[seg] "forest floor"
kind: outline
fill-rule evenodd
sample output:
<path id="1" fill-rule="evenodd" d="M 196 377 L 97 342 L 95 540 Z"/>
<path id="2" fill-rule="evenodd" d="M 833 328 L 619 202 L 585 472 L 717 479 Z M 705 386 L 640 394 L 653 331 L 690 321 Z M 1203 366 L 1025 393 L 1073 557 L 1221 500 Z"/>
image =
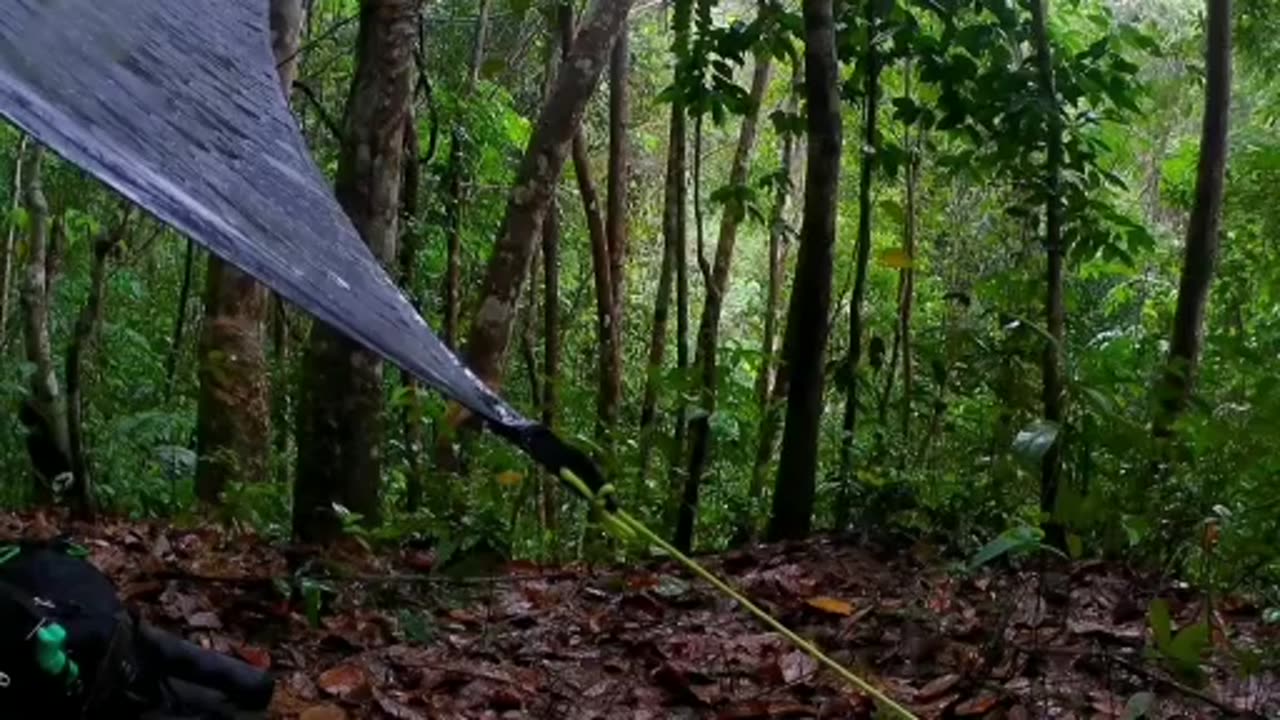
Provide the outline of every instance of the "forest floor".
<path id="1" fill-rule="evenodd" d="M 484 578 L 431 574 L 432 552 L 408 549 L 372 554 L 355 545 L 326 555 L 325 566 L 343 568 L 343 577 L 324 581 L 333 592 L 319 618 L 288 598 L 290 549 L 215 527 L 180 529 L 158 524 L 104 520 L 93 526 L 63 526 L 49 515 L 0 515 L 0 536 L 47 536 L 68 530 L 153 622 L 279 674 L 271 717 L 306 720 L 453 718 L 660 719 L 871 718 L 871 703 L 713 591 L 664 563 L 612 568 L 505 566 Z M 1195 687 L 1149 653 L 1148 603 L 1157 596 L 1168 599 L 1175 630 L 1204 616 L 1204 599 L 1174 583 L 1095 562 L 1067 564 L 1040 573 L 1001 567 L 962 577 L 923 545 L 888 550 L 818 537 L 806 543 L 762 546 L 703 559 L 768 609 L 924 718 L 1138 718 L 1280 717 L 1280 676 L 1274 665 L 1280 627 L 1265 625 L 1244 598 L 1216 600 L 1211 647 L 1202 665 L 1206 678 Z M 1241 677 L 1241 651 L 1269 649 L 1272 669 Z"/>

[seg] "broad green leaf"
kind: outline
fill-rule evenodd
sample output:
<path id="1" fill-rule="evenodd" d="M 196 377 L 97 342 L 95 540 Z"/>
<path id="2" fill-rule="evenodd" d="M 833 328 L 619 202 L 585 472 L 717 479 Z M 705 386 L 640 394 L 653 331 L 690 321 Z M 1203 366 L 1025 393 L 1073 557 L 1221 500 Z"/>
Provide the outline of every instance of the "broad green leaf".
<path id="1" fill-rule="evenodd" d="M 1044 536 L 1043 531 L 1039 528 L 1025 525 L 1009 529 L 988 543 L 974 555 L 969 564 L 970 568 L 980 567 L 1004 555 L 1025 552 L 1039 546 Z"/>
<path id="2" fill-rule="evenodd" d="M 1170 645 L 1172 638 L 1172 625 L 1168 602 L 1160 598 L 1152 601 L 1149 608 L 1149 623 L 1155 639 L 1157 647 L 1163 651 Z"/>
<path id="3" fill-rule="evenodd" d="M 1058 424 L 1040 419 L 1018 433 L 1014 440 L 1012 448 L 1015 458 L 1025 466 L 1031 469 L 1039 468 L 1043 458 L 1056 441 L 1059 434 Z"/>
<path id="4" fill-rule="evenodd" d="M 1188 669 L 1198 667 L 1202 654 L 1209 645 L 1210 633 L 1208 624 L 1203 620 L 1183 628 L 1177 633 L 1169 644 L 1166 653 Z"/>

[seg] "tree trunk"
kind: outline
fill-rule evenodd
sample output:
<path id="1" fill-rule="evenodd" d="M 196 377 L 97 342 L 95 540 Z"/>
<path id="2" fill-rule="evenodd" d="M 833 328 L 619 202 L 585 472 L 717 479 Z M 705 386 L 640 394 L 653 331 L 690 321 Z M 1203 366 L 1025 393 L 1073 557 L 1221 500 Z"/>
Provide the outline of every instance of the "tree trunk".
<path id="1" fill-rule="evenodd" d="M 690 446 L 689 469 L 678 519 L 675 541 L 677 548 L 688 551 L 692 545 L 701 481 L 709 453 L 710 439 L 710 416 L 716 408 L 717 354 L 720 322 L 729 282 L 739 223 L 745 216 L 746 208 L 728 202 L 723 209 L 711 279 L 706 289 L 703 311 L 698 331 L 695 366 L 699 371 L 698 381 L 700 405 L 697 419 L 690 423 Z M 771 77 L 772 56 L 757 52 L 747 111 L 743 118 L 737 147 L 730 170 L 729 183 L 730 188 L 746 187 L 757 134 L 760 110 Z"/>
<path id="2" fill-rule="evenodd" d="M 336 503 L 359 515 L 367 525 L 379 520 L 383 405 L 382 364 L 378 357 L 322 323 L 314 324 L 304 360 L 298 427 L 298 469 L 295 482 L 294 533 L 305 542 L 333 541 L 342 531 L 342 518 L 333 510 Z M 380 261 L 388 265 L 394 262 L 398 231 L 406 120 L 410 112 L 414 79 L 414 48 L 418 19 L 418 3 L 414 0 L 366 0 L 361 7 L 355 74 L 349 100 L 337 174 L 336 195 L 358 231 Z"/>
<path id="3" fill-rule="evenodd" d="M 20 418 L 27 430 L 27 445 L 35 473 L 35 497 L 40 503 L 54 500 L 56 490 L 65 486 L 71 476 L 70 453 L 66 412 L 53 359 L 51 345 L 50 280 L 48 272 L 48 253 L 50 230 L 49 209 L 41 178 L 44 148 L 34 143 L 26 155 L 22 172 L 24 179 L 23 195 L 29 222 L 26 264 L 20 296 L 21 311 L 24 321 L 25 357 L 33 369 L 28 379 L 30 394 L 23 402 Z"/>
<path id="4" fill-rule="evenodd" d="M 412 300 L 420 313 L 425 309 L 419 298 L 417 269 L 424 236 L 417 226 L 420 185 L 420 146 L 415 115 L 411 106 L 405 120 L 403 174 L 400 205 L 401 219 L 401 232 L 399 254 L 401 285 L 404 291 Z M 409 373 L 401 371 L 401 383 L 406 395 L 401 415 L 401 422 L 407 469 L 405 506 L 409 512 L 416 512 L 421 507 L 426 471 L 422 456 L 426 447 L 424 432 L 425 410 L 420 383 Z"/>
<path id="5" fill-rule="evenodd" d="M 1219 251 L 1225 168 L 1227 160 L 1231 79 L 1231 0 L 1209 0 L 1208 6 L 1207 51 L 1207 81 L 1195 200 L 1187 229 L 1183 266 L 1167 364 L 1157 387 L 1157 407 L 1153 429 L 1158 446 L 1165 445 L 1173 433 L 1173 426 L 1189 404 L 1202 350 L 1204 318 Z"/>
<path id="6" fill-rule="evenodd" d="M 610 266 L 610 277 L 613 296 L 610 318 L 615 337 L 614 356 L 611 361 L 615 367 L 614 371 L 621 379 L 621 353 L 622 321 L 624 317 L 625 269 L 628 240 L 628 203 L 630 152 L 628 137 L 630 118 L 629 77 L 630 67 L 629 28 L 625 20 L 613 48 L 610 67 L 610 111 L 609 120 L 610 132 L 607 224 L 606 229 L 609 242 Z"/>
<path id="7" fill-rule="evenodd" d="M 456 348 L 460 333 L 461 289 L 461 240 L 463 207 L 465 203 L 464 191 L 465 137 L 461 124 L 455 124 L 451 137 L 450 161 L 446 172 L 449 199 L 446 204 L 447 245 L 446 280 L 444 299 L 443 341 L 451 349 Z M 478 82 L 487 40 L 489 12 L 493 0 L 479 0 L 470 67 L 462 100 L 465 104 L 473 93 Z"/>
<path id="8" fill-rule="evenodd" d="M 264 340 L 269 302 L 268 291 L 243 271 L 211 255 L 207 267 L 205 314 L 200 341 L 199 360 L 200 391 L 198 404 L 196 494 L 204 502 L 218 503 L 227 484 L 268 479 L 272 446 L 270 384 Z M 270 11 L 273 50 L 282 91 L 288 97 L 294 81 L 303 15 L 302 0 L 271 0 Z"/>
<path id="9" fill-rule="evenodd" d="M 171 400 L 175 389 L 178 362 L 184 338 L 192 284 L 194 279 L 195 247 L 194 241 L 187 239 L 183 263 L 183 272 L 174 324 L 174 329 L 168 354 L 166 358 L 166 368 L 165 401 Z"/>
<path id="10" fill-rule="evenodd" d="M 15 152 L 15 158 L 12 189 L 13 193 L 4 245 L 0 255 L 0 338 L 6 338 L 10 311 L 10 298 L 12 294 L 12 279 L 15 241 L 19 225 L 14 220 L 17 209 L 21 206 L 23 182 L 22 169 L 30 138 L 23 133 Z"/>
<path id="11" fill-rule="evenodd" d="M 653 314 L 639 427 L 641 485 L 646 486 L 654 441 L 660 430 L 655 423 L 658 394 L 667 343 L 669 313 L 677 246 L 676 236 L 684 230 L 682 195 L 676 186 L 683 181 L 683 139 L 677 135 L 676 110 L 673 104 L 664 197 L 663 240 L 663 254 Z"/>
<path id="12" fill-rule="evenodd" d="M 773 455 L 782 404 L 786 398 L 786 383 L 782 373 L 774 373 L 774 358 L 776 350 L 777 318 L 789 242 L 788 235 L 787 211 L 794 188 L 792 184 L 796 140 L 792 134 L 782 136 L 780 177 L 786 179 L 775 188 L 770 225 L 768 256 L 769 268 L 765 307 L 764 328 L 761 346 L 761 363 L 756 377 L 755 392 L 761 419 L 748 494 L 749 503 L 753 503 L 763 494 L 769 461 Z M 756 536 L 755 505 L 748 505 L 738 522 L 738 537 L 744 540 Z M 796 112 L 799 86 L 797 82 L 787 102 L 787 113 Z"/>
<path id="13" fill-rule="evenodd" d="M 910 264 L 902 272 L 902 290 L 899 312 L 899 333 L 901 340 L 901 355 L 903 382 L 901 416 L 901 428 L 904 448 L 910 447 L 912 411 L 912 396 L 914 392 L 911 322 L 914 301 L 917 221 L 916 197 L 920 159 L 919 155 L 923 128 L 917 131 L 913 144 L 907 142 L 908 158 L 906 169 L 906 215 L 904 233 L 904 249 Z M 906 95 L 910 99 L 913 74 L 911 66 L 907 64 L 905 81 Z"/>
<path id="14" fill-rule="evenodd" d="M 541 238 L 544 280 L 543 315 L 543 364 L 541 420 L 546 427 L 554 429 L 559 401 L 560 328 L 559 253 L 560 226 L 558 205 L 554 188 L 549 198 Z M 558 480 L 545 473 L 542 479 L 541 523 L 545 530 L 554 531 L 558 525 Z M 558 18 L 552 12 L 549 22 L 547 61 L 544 82 L 544 97 L 549 100 L 554 84 L 559 54 L 553 49 L 558 46 Z"/>
<path id="15" fill-rule="evenodd" d="M 550 204 L 542 232 L 542 248 L 544 275 L 543 342 L 542 423 L 549 428 L 555 428 L 559 398 L 560 323 L 559 318 L 559 248 L 560 226 L 557 205 L 553 199 Z M 557 525 L 557 478 L 544 477 L 542 492 L 542 518 L 544 529 L 553 530 Z"/>
<path id="16" fill-rule="evenodd" d="M 73 512 L 80 519 L 91 519 L 95 509 L 94 497 L 83 426 L 83 360 L 96 339 L 100 328 L 105 291 L 106 271 L 109 257 L 125 238 L 131 221 L 132 208 L 126 204 L 119 223 L 111 232 L 105 232 L 94 241 L 91 265 L 89 294 L 75 322 L 65 361 L 69 453 L 71 462 L 72 482 L 69 493 Z"/>
<path id="17" fill-rule="evenodd" d="M 479 379 L 496 390 L 501 384 L 505 359 L 514 324 L 516 307 L 532 252 L 563 166 L 570 141 L 580 124 L 587 103 L 602 74 L 614 38 L 630 8 L 630 0 L 595 0 L 555 81 L 552 92 L 537 121 L 509 198 L 503 224 L 477 297 L 477 310 L 469 333 L 465 356 L 469 366 Z M 469 420 L 469 414 L 456 404 L 450 404 L 449 427 L 458 428 Z"/>
<path id="18" fill-rule="evenodd" d="M 855 475 L 853 455 L 857 429 L 858 379 L 862 348 L 863 321 L 862 310 L 866 289 L 872 230 L 872 194 L 878 144 L 878 121 L 880 60 L 875 40 L 879 29 L 876 0 L 866 2 L 866 19 L 869 30 L 866 51 L 864 118 L 865 135 L 859 187 L 859 215 L 855 279 L 849 313 L 849 351 L 845 376 L 847 396 L 842 426 L 839 468 L 839 488 L 836 506 L 836 530 L 844 530 L 850 516 Z"/>
<path id="19" fill-rule="evenodd" d="M 610 231 L 614 231 L 612 215 L 609 229 L 599 201 L 599 195 L 591 173 L 590 160 L 584 129 L 580 125 L 574 132 L 572 140 L 572 154 L 576 177 L 583 202 L 590 243 L 596 302 L 598 388 L 597 393 L 597 436 L 607 448 L 607 438 L 616 424 L 621 393 L 620 362 L 617 327 L 613 313 L 616 306 L 611 272 L 612 258 Z M 558 16 L 563 57 L 567 58 L 573 46 L 573 20 L 571 7 L 566 1 L 559 4 Z M 611 138 L 610 170 L 614 170 L 614 144 Z M 612 194 L 609 201 L 609 211 L 614 211 Z M 612 177 L 609 182 L 610 191 L 615 190 Z"/>
<path id="20" fill-rule="evenodd" d="M 682 99 L 677 96 L 671 102 L 663 207 L 663 255 L 650 335 L 640 418 L 640 446 L 641 486 L 647 486 L 653 446 L 661 429 L 657 421 L 657 405 L 667 342 L 672 287 L 686 260 L 686 154 L 687 142 L 686 113 Z M 692 11 L 691 0 L 675 0 L 673 29 L 674 39 L 672 50 L 675 59 L 687 55 Z M 678 68 L 672 81 L 680 81 Z"/>
<path id="21" fill-rule="evenodd" d="M 1044 418 L 1058 427 L 1058 437 L 1042 458 L 1041 479 L 1041 509 L 1050 519 L 1046 522 L 1047 540 L 1057 545 L 1062 545 L 1062 528 L 1052 517 L 1056 509 L 1061 473 L 1062 449 L 1066 434 L 1062 370 L 1065 345 L 1064 263 L 1066 251 L 1063 237 L 1060 180 L 1063 157 L 1062 121 L 1057 98 L 1051 53 L 1046 21 L 1045 0 L 1031 0 L 1030 4 L 1041 92 L 1048 111 L 1048 131 L 1045 176 L 1047 195 L 1045 211 L 1047 268 L 1046 323 L 1051 342 L 1047 343 L 1042 357 Z"/>
<path id="22" fill-rule="evenodd" d="M 805 204 L 795 276 L 784 338 L 784 367 L 781 371 L 789 378 L 788 402 L 769 533 L 772 539 L 800 538 L 806 536 L 811 528 L 824 383 L 824 361 L 827 341 L 842 139 L 842 133 L 832 0 L 803 0 L 806 90 L 808 97 L 807 133 L 808 137 Z"/>

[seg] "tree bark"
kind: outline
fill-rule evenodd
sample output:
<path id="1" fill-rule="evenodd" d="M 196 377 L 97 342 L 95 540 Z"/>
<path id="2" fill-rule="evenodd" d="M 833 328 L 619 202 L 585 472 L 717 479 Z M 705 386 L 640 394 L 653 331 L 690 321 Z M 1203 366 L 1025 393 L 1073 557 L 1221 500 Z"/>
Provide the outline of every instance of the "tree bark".
<path id="1" fill-rule="evenodd" d="M 69 497 L 73 512 L 79 519 L 91 519 L 95 509 L 93 487 L 83 426 L 83 372 L 84 358 L 95 342 L 100 328 L 104 302 L 106 274 L 109 257 L 125 238 L 131 221 L 132 208 L 126 204 L 118 225 L 109 232 L 105 232 L 94 240 L 90 274 L 90 284 L 88 296 L 75 322 L 65 361 L 68 440 L 72 477 Z"/>
<path id="2" fill-rule="evenodd" d="M 23 133 L 16 148 L 12 188 L 13 192 L 4 246 L 0 254 L 0 338 L 6 338 L 8 329 L 8 321 L 11 309 L 10 300 L 12 293 L 12 284 L 14 249 L 19 225 L 13 219 L 22 202 L 22 188 L 24 187 L 22 171 L 30 137 Z"/>
<path id="3" fill-rule="evenodd" d="M 842 132 L 832 0 L 803 0 L 806 89 L 808 97 L 807 133 L 808 137 L 805 204 L 795 276 L 784 338 L 784 371 L 789 379 L 787 411 L 769 532 L 772 539 L 803 538 L 811 529 L 824 382 L 824 360 L 827 342 L 842 139 Z"/>
<path id="4" fill-rule="evenodd" d="M 908 143 L 908 160 L 906 168 L 906 216 L 904 232 L 904 249 L 910 263 L 902 272 L 903 285 L 900 306 L 898 331 L 901 339 L 901 355 L 903 382 L 901 413 L 901 427 L 904 449 L 911 446 L 912 397 L 914 392 L 911 322 L 914 302 L 917 220 L 916 198 L 920 160 L 919 155 L 923 128 L 919 128 L 916 134 L 914 146 Z M 905 80 L 906 95 L 910 99 L 913 71 L 908 63 Z"/>
<path id="5" fill-rule="evenodd" d="M 559 402 L 560 327 L 559 253 L 560 230 L 559 209 L 554 188 L 549 198 L 541 236 L 544 286 L 543 309 L 543 367 L 541 418 L 543 425 L 554 430 Z M 554 530 L 558 527 L 558 480 L 545 473 L 542 479 L 541 521 L 543 529 Z M 556 40 L 558 36 L 558 19 L 553 12 L 549 20 L 544 95 L 549 100 L 554 84 L 559 54 L 554 48 L 560 45 Z"/>
<path id="6" fill-rule="evenodd" d="M 1065 440 L 1065 402 L 1062 373 L 1065 340 L 1064 265 L 1066 250 L 1062 231 L 1061 174 L 1064 153 L 1062 120 L 1057 98 L 1051 50 L 1046 21 L 1045 0 L 1031 0 L 1032 23 L 1041 93 L 1047 112 L 1047 153 L 1045 167 L 1047 194 L 1045 210 L 1047 269 L 1046 323 L 1051 340 L 1044 349 L 1042 362 L 1044 418 L 1058 427 L 1058 438 L 1044 455 L 1041 470 L 1041 509 L 1050 519 L 1046 522 L 1047 540 L 1057 545 L 1062 545 L 1062 528 L 1052 517 L 1056 509 L 1061 473 L 1062 448 Z"/>
<path id="7" fill-rule="evenodd" d="M 35 497 L 40 503 L 54 500 L 56 490 L 70 479 L 70 452 L 66 411 L 54 363 L 51 346 L 50 283 L 48 261 L 50 234 L 49 206 L 43 190 L 41 172 L 45 148 L 33 144 L 25 158 L 22 172 L 24 179 L 23 195 L 29 223 L 26 264 L 20 296 L 20 302 L 24 323 L 25 357 L 33 368 L 28 380 L 30 394 L 23 402 L 20 418 L 27 430 L 27 445 L 35 473 Z"/>
<path id="8" fill-rule="evenodd" d="M 333 510 L 336 503 L 359 515 L 367 525 L 379 521 L 383 399 L 382 364 L 378 357 L 322 323 L 315 323 L 304 360 L 298 427 L 298 469 L 295 482 L 294 533 L 305 542 L 333 541 L 342 531 L 342 518 Z M 418 3 L 414 0 L 366 0 L 361 7 L 355 75 L 345 115 L 344 138 L 339 157 L 335 195 L 374 254 L 385 265 L 394 262 L 398 232 L 406 120 L 410 112 L 414 79 L 414 48 L 418 19 Z"/>
<path id="9" fill-rule="evenodd" d="M 513 329 L 516 307 L 532 252 L 563 165 L 569 145 L 603 71 L 612 42 L 630 8 L 630 0 L 595 0 L 575 39 L 574 46 L 555 81 L 552 92 L 537 121 L 509 199 L 503 224 L 478 294 L 477 310 L 469 333 L 465 356 L 469 366 L 479 379 L 496 389 L 501 385 L 505 359 Z M 450 405 L 449 426 L 456 429 L 469 421 L 469 414 L 455 403 Z"/>
<path id="10" fill-rule="evenodd" d="M 270 385 L 264 337 L 269 306 L 269 292 L 243 271 L 211 255 L 207 267 L 205 314 L 200 341 L 199 362 L 200 390 L 198 404 L 196 494 L 204 502 L 219 503 L 226 484 L 268 480 L 272 447 Z M 288 98 L 295 78 L 303 15 L 302 0 L 271 0 L 270 11 L 273 50 L 282 91 Z"/>
<path id="11" fill-rule="evenodd" d="M 584 129 L 579 125 L 572 137 L 572 156 L 580 194 L 583 202 L 590 243 L 596 301 L 597 357 L 597 436 L 607 448 L 607 437 L 615 427 L 621 398 L 621 371 L 616 318 L 613 313 L 616 307 L 612 275 L 611 232 L 616 231 L 612 224 L 615 220 L 611 214 L 608 229 L 590 166 L 590 158 Z M 571 5 L 561 1 L 558 14 L 563 57 L 567 58 L 573 46 L 573 21 Z M 614 212 L 614 180 L 610 178 L 609 212 Z M 610 170 L 614 170 L 614 142 L 611 137 Z"/>
<path id="12" fill-rule="evenodd" d="M 664 195 L 663 236 L 663 254 L 653 314 L 640 419 L 640 447 L 641 485 L 647 484 L 654 440 L 659 431 L 656 425 L 656 413 L 659 388 L 666 350 L 673 279 L 677 261 L 678 235 L 684 232 L 685 224 L 682 186 L 684 173 L 683 113 L 675 107 L 679 102 L 673 102 Z M 676 122 L 679 113 L 681 123 Z"/>
<path id="13" fill-rule="evenodd" d="M 186 329 L 187 315 L 192 285 L 194 280 L 195 246 L 194 241 L 187 239 L 183 263 L 183 272 L 170 347 L 166 360 L 166 371 L 165 398 L 166 402 L 172 399 L 176 384 L 177 366 L 182 347 Z"/>
<path id="14" fill-rule="evenodd" d="M 850 343 L 846 369 L 847 397 L 842 426 L 839 472 L 840 488 L 836 505 L 836 529 L 843 530 L 851 514 L 852 492 L 856 482 L 853 455 L 857 429 L 858 379 L 862 348 L 863 321 L 862 310 L 866 289 L 872 230 L 872 192 L 879 142 L 877 125 L 880 88 L 880 60 L 875 39 L 878 33 L 879 23 L 876 0 L 869 0 L 866 4 L 868 39 L 866 51 L 864 123 L 865 135 L 859 189 L 859 215 L 855 279 L 849 313 Z"/>
<path id="15" fill-rule="evenodd" d="M 444 298 L 443 340 L 450 349 L 456 348 L 460 332 L 459 327 L 462 297 L 461 286 L 461 241 L 463 208 L 465 203 L 464 190 L 465 136 L 461 123 L 456 123 L 451 134 L 450 160 L 446 173 L 449 199 L 446 205 L 447 244 L 446 279 Z M 489 14 L 492 0 L 480 0 L 473 41 L 471 61 L 462 100 L 466 102 L 474 92 L 483 62 L 487 38 Z"/>
<path id="16" fill-rule="evenodd" d="M 739 225 L 745 216 L 746 208 L 727 203 L 723 210 L 710 282 L 707 286 L 697 338 L 697 346 L 694 365 L 699 370 L 698 385 L 700 406 L 697 418 L 689 424 L 690 444 L 689 469 L 677 523 L 675 542 L 677 548 L 688 551 L 692 545 L 701 481 L 709 453 L 710 439 L 710 416 L 716 408 L 717 355 L 719 330 L 725 296 L 727 292 Z M 757 135 L 760 110 L 771 77 L 772 57 L 765 53 L 757 53 L 749 98 L 749 105 L 743 119 L 729 178 L 730 188 L 741 188 L 746 186 Z"/>
<path id="17" fill-rule="evenodd" d="M 778 311 L 789 245 L 787 212 L 794 189 L 791 180 L 794 174 L 796 138 L 789 133 L 782 137 L 780 177 L 787 179 L 775 188 L 771 215 L 768 253 L 769 271 L 766 293 L 764 325 L 761 347 L 761 361 L 755 384 L 755 392 L 761 419 L 748 494 L 749 501 L 753 502 L 763 494 L 769 461 L 773 456 L 782 405 L 786 398 L 786 383 L 782 373 L 775 373 L 775 364 Z M 755 506 L 747 506 L 738 522 L 738 535 L 742 540 L 754 537 L 756 533 Z M 799 86 L 797 81 L 787 103 L 787 113 L 796 112 Z"/>
<path id="18" fill-rule="evenodd" d="M 419 298 L 417 269 L 424 236 L 417 226 L 420 186 L 420 146 L 415 115 L 411 105 L 405 120 L 403 174 L 400 204 L 401 219 L 399 253 L 401 285 L 420 313 L 425 309 Z M 401 383 L 406 393 L 401 415 L 401 425 L 407 465 L 405 506 L 410 513 L 420 509 L 426 480 L 426 469 L 422 459 L 426 444 L 424 434 L 425 411 L 420 383 L 409 373 L 401 371 Z"/>
<path id="19" fill-rule="evenodd" d="M 1206 56 L 1207 80 L 1195 199 L 1187 229 L 1182 272 L 1168 359 L 1157 388 L 1157 408 L 1153 430 L 1157 445 L 1165 445 L 1173 433 L 1173 426 L 1190 402 L 1203 345 L 1204 320 L 1219 251 L 1225 170 L 1227 162 L 1231 80 L 1231 0 L 1209 0 Z"/>
<path id="20" fill-rule="evenodd" d="M 625 304 L 625 266 L 628 242 L 628 196 L 630 177 L 630 151 L 628 139 L 630 120 L 629 76 L 630 70 L 629 27 L 625 20 L 613 47 L 610 66 L 610 112 L 609 117 L 610 133 L 607 223 L 606 229 L 609 242 L 611 288 L 613 293 L 610 321 L 616 338 L 621 338 Z M 615 355 L 611 362 L 618 368 L 614 371 L 621 377 L 621 342 L 615 344 Z"/>

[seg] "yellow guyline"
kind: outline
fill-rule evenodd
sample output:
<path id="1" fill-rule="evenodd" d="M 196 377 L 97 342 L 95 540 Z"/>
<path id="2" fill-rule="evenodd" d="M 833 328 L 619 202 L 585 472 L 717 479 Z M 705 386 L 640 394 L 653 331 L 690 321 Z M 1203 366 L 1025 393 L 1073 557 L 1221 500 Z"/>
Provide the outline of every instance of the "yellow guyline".
<path id="1" fill-rule="evenodd" d="M 611 483 L 604 485 L 597 491 L 593 491 L 579 478 L 568 469 L 561 469 L 560 478 L 590 502 L 596 518 L 606 530 L 624 543 L 645 544 L 659 549 L 668 554 L 689 570 L 738 603 L 750 613 L 846 681 L 874 699 L 883 708 L 906 720 L 920 720 L 913 713 L 821 651 L 817 646 L 795 633 L 726 582 L 664 540 L 636 519 L 620 509 L 610 510 L 606 502 L 617 495 Z"/>

